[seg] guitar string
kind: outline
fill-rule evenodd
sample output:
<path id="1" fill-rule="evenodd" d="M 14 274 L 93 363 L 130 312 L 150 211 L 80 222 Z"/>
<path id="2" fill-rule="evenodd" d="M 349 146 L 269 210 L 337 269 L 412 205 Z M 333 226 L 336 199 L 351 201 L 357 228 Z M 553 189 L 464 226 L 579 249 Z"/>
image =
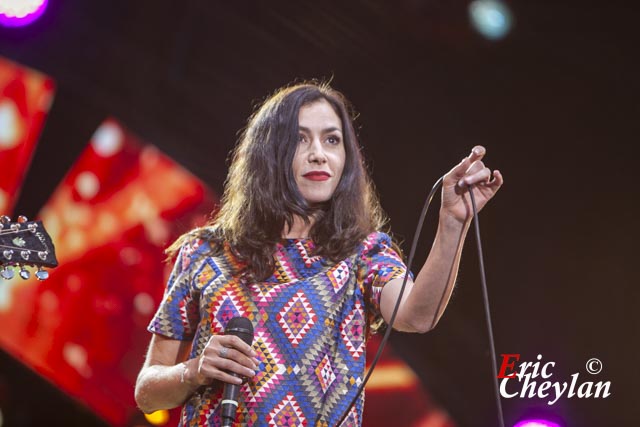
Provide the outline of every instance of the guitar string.
<path id="1" fill-rule="evenodd" d="M 35 234 L 35 230 L 25 229 L 14 230 L 8 229 L 2 229 L 4 230 L 0 230 L 0 235 L 7 234 L 16 234 L 22 232 L 30 232 Z"/>
<path id="2" fill-rule="evenodd" d="M 5 245 L 1 245 L 0 243 L 0 248 L 13 249 L 19 250 L 22 251 L 24 250 L 32 252 L 49 252 L 47 251 L 40 251 L 36 249 L 22 248 L 24 247 Z"/>

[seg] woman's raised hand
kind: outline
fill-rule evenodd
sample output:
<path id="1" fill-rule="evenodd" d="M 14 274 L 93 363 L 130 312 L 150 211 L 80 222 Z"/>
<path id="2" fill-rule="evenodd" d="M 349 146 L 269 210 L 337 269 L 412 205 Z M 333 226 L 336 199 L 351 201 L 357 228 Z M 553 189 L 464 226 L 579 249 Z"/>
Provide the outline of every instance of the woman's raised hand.
<path id="1" fill-rule="evenodd" d="M 477 209 L 479 212 L 499 189 L 503 183 L 503 175 L 497 170 L 492 171 L 482 162 L 487 150 L 482 146 L 475 146 L 470 155 L 465 158 L 445 175 L 443 183 L 442 194 L 441 217 L 444 215 L 461 222 L 467 222 L 472 218 L 473 214 L 471 202 L 469 195 L 469 186 L 472 185 Z"/>

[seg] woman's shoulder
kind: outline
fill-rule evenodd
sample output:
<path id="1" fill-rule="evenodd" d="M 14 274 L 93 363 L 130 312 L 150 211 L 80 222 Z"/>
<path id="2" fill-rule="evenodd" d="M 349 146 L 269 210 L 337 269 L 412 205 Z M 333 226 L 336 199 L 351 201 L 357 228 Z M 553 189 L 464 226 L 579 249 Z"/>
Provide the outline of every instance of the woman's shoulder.
<path id="1" fill-rule="evenodd" d="M 391 246 L 392 242 L 391 236 L 385 232 L 377 230 L 368 234 L 365 238 L 362 243 L 362 249 L 366 251 L 366 250 L 371 249 L 379 245 Z"/>
<path id="2" fill-rule="evenodd" d="M 369 233 L 362 242 L 360 246 L 359 253 L 360 258 L 368 259 L 368 258 L 384 253 L 394 254 L 397 258 L 402 259 L 403 255 L 403 251 L 397 242 L 387 232 L 376 230 L 376 231 Z"/>
<path id="3" fill-rule="evenodd" d="M 176 258 L 186 264 L 190 264 L 197 259 L 210 255 L 214 252 L 216 247 L 213 230 L 209 227 L 201 227 L 189 231 L 181 236 L 167 249 L 168 259 Z"/>
<path id="4" fill-rule="evenodd" d="M 358 258 L 366 258 L 370 256 L 370 254 L 379 251 L 381 247 L 385 246 L 389 246 L 391 243 L 391 239 L 389 235 L 381 231 L 377 230 L 370 233 L 362 240 L 358 246 L 356 253 Z"/>
<path id="5" fill-rule="evenodd" d="M 201 227 L 192 230 L 186 233 L 179 238 L 179 248 L 182 253 L 189 255 L 195 254 L 207 249 L 212 246 L 214 233 L 211 227 Z"/>
<path id="6" fill-rule="evenodd" d="M 188 263 L 201 266 L 204 262 L 215 268 L 235 274 L 243 269 L 244 264 L 240 259 L 229 242 L 219 237 L 215 228 L 208 226 L 195 229 L 183 236 L 184 240 L 180 249 L 180 256 L 184 258 L 188 258 Z"/>

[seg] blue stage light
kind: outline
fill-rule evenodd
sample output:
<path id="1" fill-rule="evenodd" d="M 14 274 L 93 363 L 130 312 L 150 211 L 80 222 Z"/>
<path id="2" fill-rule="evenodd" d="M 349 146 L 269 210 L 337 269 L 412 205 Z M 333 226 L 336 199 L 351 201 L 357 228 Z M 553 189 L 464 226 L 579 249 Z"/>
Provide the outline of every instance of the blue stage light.
<path id="1" fill-rule="evenodd" d="M 469 4 L 469 12 L 471 23 L 478 32 L 488 39 L 495 40 L 505 37 L 511 29 L 513 24 L 513 17 L 508 7 L 502 2 L 498 0 L 476 0 Z"/>

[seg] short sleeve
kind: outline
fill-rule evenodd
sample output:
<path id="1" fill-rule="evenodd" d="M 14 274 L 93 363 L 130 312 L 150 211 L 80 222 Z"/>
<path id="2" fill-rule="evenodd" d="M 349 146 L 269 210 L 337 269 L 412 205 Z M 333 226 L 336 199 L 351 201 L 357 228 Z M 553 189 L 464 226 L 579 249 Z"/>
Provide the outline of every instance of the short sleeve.
<path id="1" fill-rule="evenodd" d="M 397 278 L 401 279 L 404 278 L 407 269 L 400 255 L 393 249 L 390 236 L 382 232 L 374 232 L 367 236 L 364 242 L 360 258 L 360 268 L 358 280 L 361 285 L 366 299 L 367 309 L 367 320 L 372 333 L 378 332 L 382 327 L 384 323 L 380 310 L 380 299 L 383 287 L 390 281 Z"/>
<path id="2" fill-rule="evenodd" d="M 192 280 L 192 272 L 195 262 L 198 243 L 193 241 L 186 243 L 181 247 L 168 280 L 163 299 L 148 327 L 148 331 L 179 340 L 189 340 L 193 338 L 199 319 L 199 299 L 193 291 Z"/>

